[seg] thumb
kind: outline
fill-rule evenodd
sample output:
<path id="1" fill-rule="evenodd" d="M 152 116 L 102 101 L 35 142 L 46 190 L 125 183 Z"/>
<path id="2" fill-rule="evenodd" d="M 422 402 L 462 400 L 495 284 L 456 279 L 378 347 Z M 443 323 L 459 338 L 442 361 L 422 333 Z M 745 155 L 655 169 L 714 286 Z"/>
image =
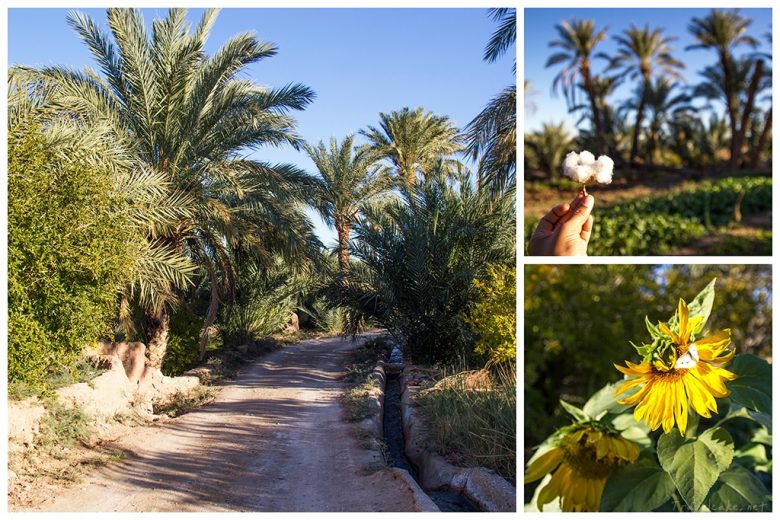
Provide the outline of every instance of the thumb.
<path id="1" fill-rule="evenodd" d="M 590 216 L 595 200 L 592 195 L 587 195 L 581 202 L 573 213 L 570 214 L 570 217 L 564 225 L 574 227 L 579 231 L 585 224 Z"/>

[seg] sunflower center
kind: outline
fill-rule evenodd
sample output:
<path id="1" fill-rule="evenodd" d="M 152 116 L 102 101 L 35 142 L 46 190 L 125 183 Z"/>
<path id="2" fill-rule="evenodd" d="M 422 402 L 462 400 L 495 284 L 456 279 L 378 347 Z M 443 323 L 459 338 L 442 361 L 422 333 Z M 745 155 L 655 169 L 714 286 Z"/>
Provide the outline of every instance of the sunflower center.
<path id="1" fill-rule="evenodd" d="M 564 462 L 568 464 L 583 477 L 597 479 L 605 478 L 615 469 L 622 464 L 621 460 L 615 458 L 610 455 L 597 459 L 596 448 L 592 445 L 570 439 L 564 439 L 560 446 L 563 451 L 563 455 Z"/>
<path id="2" fill-rule="evenodd" d="M 653 379 L 655 380 L 667 382 L 674 382 L 678 381 L 683 378 L 688 369 L 686 368 L 681 369 L 679 368 L 674 368 L 668 371 L 663 371 L 653 368 Z"/>

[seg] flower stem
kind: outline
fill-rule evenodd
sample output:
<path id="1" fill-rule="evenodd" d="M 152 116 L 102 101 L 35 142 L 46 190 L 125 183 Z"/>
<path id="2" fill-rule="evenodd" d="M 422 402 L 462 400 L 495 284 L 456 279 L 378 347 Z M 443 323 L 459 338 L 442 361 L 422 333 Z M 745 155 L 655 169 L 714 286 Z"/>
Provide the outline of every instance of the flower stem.
<path id="1" fill-rule="evenodd" d="M 677 494 L 675 491 L 672 495 L 673 501 L 674 499 L 675 506 L 678 512 L 684 512 L 684 510 L 681 504 Z"/>

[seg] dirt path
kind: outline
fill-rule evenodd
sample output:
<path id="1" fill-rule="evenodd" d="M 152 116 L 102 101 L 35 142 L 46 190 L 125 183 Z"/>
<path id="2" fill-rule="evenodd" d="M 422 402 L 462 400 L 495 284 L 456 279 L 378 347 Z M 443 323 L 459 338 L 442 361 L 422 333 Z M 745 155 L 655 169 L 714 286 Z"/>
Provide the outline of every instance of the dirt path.
<path id="1" fill-rule="evenodd" d="M 96 471 L 74 487 L 60 490 L 38 504 L 33 510 L 52 511 L 412 511 L 414 502 L 409 486 L 386 469 L 369 475 L 367 469 L 376 464 L 376 453 L 365 450 L 351 433 L 352 426 L 342 421 L 339 398 L 345 356 L 355 345 L 337 338 L 306 341 L 270 354 L 242 370 L 236 380 L 221 389 L 212 404 L 161 425 L 137 428 L 116 446 L 130 453 L 124 460 Z"/>

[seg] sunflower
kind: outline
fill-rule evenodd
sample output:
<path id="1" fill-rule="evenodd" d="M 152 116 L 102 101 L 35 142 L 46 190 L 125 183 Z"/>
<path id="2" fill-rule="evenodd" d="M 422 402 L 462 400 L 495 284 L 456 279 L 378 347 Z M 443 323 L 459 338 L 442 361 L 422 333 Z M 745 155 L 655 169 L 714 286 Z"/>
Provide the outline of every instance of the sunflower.
<path id="1" fill-rule="evenodd" d="M 600 430 L 586 425 L 576 425 L 574 429 L 563 435 L 554 447 L 531 461 L 524 478 L 525 484 L 539 479 L 555 470 L 550 480 L 539 492 L 537 503 L 540 512 L 544 505 L 560 497 L 561 510 L 565 512 L 598 511 L 606 479 L 613 470 L 626 463 L 635 462 L 639 456 L 639 449 L 637 445 L 613 432 Z"/>
<path id="2" fill-rule="evenodd" d="M 681 435 L 686 431 L 690 403 L 694 411 L 704 417 L 711 418 L 711 412 L 718 413 L 715 399 L 730 395 L 724 381 L 735 379 L 735 375 L 721 367 L 734 356 L 734 350 L 726 351 L 731 343 L 730 329 L 724 329 L 713 335 L 702 339 L 695 339 L 694 335 L 702 326 L 703 316 L 689 317 L 688 306 L 681 298 L 678 305 L 676 328 L 673 321 L 671 327 L 661 322 L 658 326 L 661 336 L 657 341 L 660 346 L 639 365 L 626 361 L 626 367 L 613 365 L 622 373 L 636 378 L 627 380 L 615 392 L 616 396 L 633 387 L 641 386 L 640 390 L 630 397 L 619 400 L 620 404 L 631 406 L 638 403 L 634 411 L 634 418 L 646 424 L 654 431 L 661 425 L 665 433 L 670 432 L 676 422 Z"/>

